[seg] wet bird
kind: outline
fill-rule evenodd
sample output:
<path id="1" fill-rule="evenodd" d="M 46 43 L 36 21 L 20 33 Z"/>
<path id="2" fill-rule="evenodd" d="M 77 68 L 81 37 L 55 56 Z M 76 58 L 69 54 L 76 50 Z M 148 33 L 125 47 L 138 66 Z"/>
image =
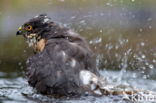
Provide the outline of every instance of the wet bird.
<path id="1" fill-rule="evenodd" d="M 55 23 L 45 14 L 41 14 L 34 17 L 22 25 L 18 30 L 16 35 L 23 35 L 27 42 L 30 47 L 33 47 L 34 54 L 27 59 L 26 63 L 26 67 L 25 73 L 28 80 L 29 85 L 35 88 L 39 93 L 47 95 L 58 96 L 66 96 L 91 95 L 95 95 L 99 96 L 106 95 L 126 95 L 124 96 L 131 95 L 140 93 L 150 94 L 151 92 L 132 88 L 127 86 L 117 86 L 109 84 L 106 79 L 101 76 L 98 71 L 95 64 L 94 55 L 88 45 L 84 38 L 77 33 L 65 27 L 63 27 Z M 152 93 L 156 96 L 156 93 Z"/>
<path id="2" fill-rule="evenodd" d="M 55 23 L 45 14 L 41 14 L 39 15 L 34 17 L 25 23 L 20 27 L 19 28 L 16 35 L 23 35 L 27 42 L 30 47 L 33 47 L 34 53 L 34 55 L 29 57 L 26 62 L 26 74 L 28 81 L 29 84 L 36 89 L 39 93 L 51 95 L 66 95 L 81 95 L 85 93 L 86 93 L 87 89 L 86 83 L 88 83 L 88 80 L 84 80 L 87 78 L 90 79 L 89 74 L 86 77 L 86 73 L 93 73 L 95 75 L 100 76 L 95 64 L 94 55 L 88 45 L 84 38 L 82 37 L 77 33 L 65 27 L 63 27 Z"/>

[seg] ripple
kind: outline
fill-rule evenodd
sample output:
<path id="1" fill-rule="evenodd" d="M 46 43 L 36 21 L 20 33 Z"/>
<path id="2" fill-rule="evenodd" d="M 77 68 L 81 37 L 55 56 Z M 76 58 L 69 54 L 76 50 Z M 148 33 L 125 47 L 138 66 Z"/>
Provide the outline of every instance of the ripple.
<path id="1" fill-rule="evenodd" d="M 86 97 L 84 96 L 80 98 L 59 98 L 59 99 L 51 97 L 40 95 L 42 94 L 37 94 L 27 83 L 26 79 L 21 77 L 17 77 L 19 78 L 11 79 L 0 79 L 0 86 L 1 84 L 0 91 L 0 98 L 2 101 L 2 103 L 28 103 L 26 102 L 33 103 L 49 103 L 53 102 L 58 103 L 105 103 L 131 103 L 131 102 L 123 100 L 122 97 L 118 96 L 106 96 L 102 97 L 86 96 Z M 100 71 L 101 74 L 108 79 L 111 83 L 120 84 L 124 84 L 138 88 L 143 89 L 151 90 L 156 91 L 156 81 L 154 80 L 143 79 L 139 74 L 132 72 L 127 72 L 129 71 L 124 72 L 124 75 L 119 75 L 123 73 L 119 73 L 122 71 L 110 71 L 106 70 L 108 71 Z"/>

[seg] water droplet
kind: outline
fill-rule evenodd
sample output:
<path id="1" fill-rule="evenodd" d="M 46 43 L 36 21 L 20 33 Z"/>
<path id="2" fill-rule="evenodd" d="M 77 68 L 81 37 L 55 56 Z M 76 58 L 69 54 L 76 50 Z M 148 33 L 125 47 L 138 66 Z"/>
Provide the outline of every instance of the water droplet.
<path id="1" fill-rule="evenodd" d="M 147 62 L 144 64 L 148 66 L 150 64 Z"/>
<path id="2" fill-rule="evenodd" d="M 147 79 L 147 75 L 143 75 L 143 78 L 146 79 Z"/>
<path id="3" fill-rule="evenodd" d="M 142 74 L 146 73 L 144 72 L 146 71 L 141 71 Z"/>
<path id="4" fill-rule="evenodd" d="M 92 44 L 96 44 L 101 42 L 102 40 L 102 38 L 97 38 L 94 40 L 92 40 L 88 43 Z"/>
<path id="5" fill-rule="evenodd" d="M 151 21 L 152 19 L 153 18 L 148 18 L 147 21 Z"/>
<path id="6" fill-rule="evenodd" d="M 156 60 L 152 60 L 153 63 L 156 63 Z"/>
<path id="7" fill-rule="evenodd" d="M 154 67 L 152 64 L 150 65 L 149 66 L 150 69 L 154 69 Z"/>
<path id="8" fill-rule="evenodd" d="M 144 67 L 142 67 L 142 70 L 146 70 L 146 68 Z"/>
<path id="9" fill-rule="evenodd" d="M 85 25 L 86 24 L 85 20 L 81 20 L 80 23 L 81 24 Z"/>
<path id="10" fill-rule="evenodd" d="M 120 47 L 117 45 L 116 44 L 115 49 L 118 49 Z"/>
<path id="11" fill-rule="evenodd" d="M 72 16 L 71 19 L 75 19 L 76 17 L 77 16 Z"/>
<path id="12" fill-rule="evenodd" d="M 115 55 L 115 57 L 118 57 L 119 56 L 116 52 Z"/>
<path id="13" fill-rule="evenodd" d="M 146 44 L 143 42 L 141 42 L 140 45 L 143 46 Z"/>

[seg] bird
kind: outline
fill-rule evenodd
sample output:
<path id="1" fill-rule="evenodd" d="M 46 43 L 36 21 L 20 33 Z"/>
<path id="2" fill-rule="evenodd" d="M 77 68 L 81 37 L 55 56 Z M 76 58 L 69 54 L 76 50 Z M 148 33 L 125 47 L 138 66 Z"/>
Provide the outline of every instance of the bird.
<path id="1" fill-rule="evenodd" d="M 95 57 L 88 44 L 84 38 L 77 33 L 72 30 L 69 29 L 52 21 L 50 17 L 47 16 L 47 14 L 41 14 L 32 18 L 19 27 L 17 32 L 16 35 L 23 35 L 27 42 L 29 47 L 33 47 L 34 54 L 27 59 L 26 62 L 26 67 L 25 74 L 27 78 L 29 85 L 36 89 L 39 93 L 47 95 L 65 96 L 76 95 L 80 95 L 85 94 L 88 89 L 87 90 L 86 82 L 91 81 L 89 80 L 81 80 L 86 78 L 91 79 L 86 75 L 93 73 L 93 75 L 100 76 L 98 69 L 96 68 Z"/>
<path id="2" fill-rule="evenodd" d="M 16 35 L 22 35 L 25 39 L 29 47 L 33 47 L 34 54 L 26 59 L 26 65 L 25 74 L 29 85 L 35 89 L 39 93 L 45 95 L 49 95 L 57 97 L 68 96 L 73 96 L 92 95 L 96 96 L 113 95 L 124 95 L 126 99 L 131 100 L 132 96 L 136 94 L 135 96 L 142 96 L 142 94 L 156 95 L 156 93 L 151 91 L 142 90 L 127 86 L 118 86 L 110 84 L 108 80 L 100 74 L 98 68 L 97 70 L 95 56 L 86 40 L 79 34 L 68 28 L 60 25 L 52 21 L 52 19 L 45 14 L 39 14 L 26 22 L 18 28 Z"/>

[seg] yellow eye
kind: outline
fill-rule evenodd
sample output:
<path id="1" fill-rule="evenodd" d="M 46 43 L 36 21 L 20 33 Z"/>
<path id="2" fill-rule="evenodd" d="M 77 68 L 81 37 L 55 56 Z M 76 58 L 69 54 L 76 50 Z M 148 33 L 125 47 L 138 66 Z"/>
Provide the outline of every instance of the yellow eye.
<path id="1" fill-rule="evenodd" d="M 27 31 L 31 31 L 32 30 L 32 26 L 30 25 L 26 26 L 25 28 Z"/>

